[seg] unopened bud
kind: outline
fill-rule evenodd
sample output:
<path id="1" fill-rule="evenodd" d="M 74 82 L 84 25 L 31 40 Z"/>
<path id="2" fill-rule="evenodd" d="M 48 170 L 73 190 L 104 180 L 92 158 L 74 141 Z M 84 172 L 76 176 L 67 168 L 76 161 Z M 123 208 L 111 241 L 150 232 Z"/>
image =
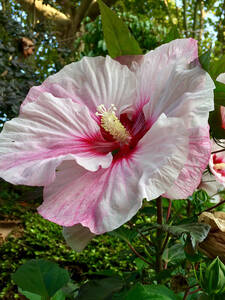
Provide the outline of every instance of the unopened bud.
<path id="1" fill-rule="evenodd" d="M 201 268 L 200 271 L 200 275 L 199 282 L 202 289 L 210 295 L 221 294 L 225 293 L 225 265 L 221 262 L 219 258 L 217 257 L 204 271 L 204 273 Z"/>

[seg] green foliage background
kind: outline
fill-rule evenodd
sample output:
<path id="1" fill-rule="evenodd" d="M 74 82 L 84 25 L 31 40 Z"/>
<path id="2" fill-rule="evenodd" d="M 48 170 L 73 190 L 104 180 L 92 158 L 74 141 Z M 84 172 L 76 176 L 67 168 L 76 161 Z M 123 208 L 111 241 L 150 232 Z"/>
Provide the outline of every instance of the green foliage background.
<path id="1" fill-rule="evenodd" d="M 0 299 L 20 299 L 17 288 L 11 280 L 11 274 L 28 259 L 37 258 L 44 258 L 55 262 L 69 270 L 72 279 L 79 283 L 84 283 L 89 279 L 98 278 L 105 269 L 120 275 L 126 274 L 131 282 L 141 279 L 149 284 L 159 281 L 177 291 L 178 295 L 183 295 L 186 285 L 196 284 L 196 278 L 191 265 L 206 260 L 201 254 L 191 254 L 184 251 L 185 241 L 182 236 L 170 237 L 166 251 L 162 254 L 164 262 L 168 263 L 168 268 L 159 274 L 137 259 L 124 242 L 127 238 L 125 230 L 139 229 L 145 224 L 150 225 L 156 221 L 156 205 L 154 201 L 149 204 L 145 204 L 143 208 L 127 227 L 113 235 L 104 235 L 95 238 L 82 253 L 76 253 L 67 246 L 62 238 L 61 227 L 45 220 L 36 213 L 36 208 L 42 201 L 40 190 L 24 187 L 14 187 L 0 180 L 0 220 L 9 220 L 16 219 L 20 221 L 18 228 L 0 247 Z M 35 23 L 33 15 L 25 12 L 17 1 L 10 0 L 6 1 L 2 0 L 0 12 L 0 126 L 8 119 L 14 117 L 18 114 L 20 104 L 26 96 L 30 87 L 41 83 L 45 78 L 61 69 L 64 65 L 80 59 L 84 56 L 108 55 L 108 51 L 104 40 L 100 15 L 95 18 L 85 17 L 72 43 L 68 43 L 65 39 L 58 37 L 51 23 L 42 21 Z M 199 39 L 200 53 L 204 51 L 214 44 L 211 65 L 217 65 L 219 72 L 225 72 L 224 45 L 224 36 L 225 22 L 223 1 L 183 1 L 183 7 L 178 6 L 176 1 L 119 0 L 114 3 L 113 9 L 127 25 L 130 31 L 138 42 L 144 53 L 176 38 L 193 37 Z M 201 191 L 193 194 L 191 198 L 187 200 L 174 201 L 172 206 L 173 218 L 171 222 L 181 223 L 196 222 L 198 213 L 211 206 L 208 195 Z M 147 246 L 134 234 L 131 242 L 141 255 L 151 257 L 151 263 L 155 263 L 155 248 L 151 245 Z M 24 36 L 30 38 L 35 42 L 35 54 L 27 58 L 24 57 L 19 46 L 19 41 Z M 66 9 L 56 1 L 44 1 L 57 8 Z M 150 234 L 150 239 L 153 245 L 156 241 L 156 231 Z M 134 293 L 142 293 L 142 287 L 134 286 Z M 176 280 L 181 277 L 184 281 L 184 286 L 178 285 Z M 166 218 L 167 200 L 164 200 L 164 218 Z M 201 17 L 202 11 L 208 16 L 202 21 Z M 186 17 L 186 26 L 184 20 L 184 13 Z M 195 299 L 193 295 L 188 300 Z M 78 5 L 76 0 L 73 5 Z"/>

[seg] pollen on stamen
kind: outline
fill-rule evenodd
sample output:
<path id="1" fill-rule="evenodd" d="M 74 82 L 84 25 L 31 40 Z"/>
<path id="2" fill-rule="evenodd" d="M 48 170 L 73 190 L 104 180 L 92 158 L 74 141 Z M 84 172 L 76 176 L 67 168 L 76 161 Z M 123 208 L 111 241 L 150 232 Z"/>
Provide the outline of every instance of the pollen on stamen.
<path id="1" fill-rule="evenodd" d="M 127 143 L 130 141 L 131 137 L 129 133 L 116 116 L 115 112 L 117 110 L 114 104 L 111 104 L 110 108 L 107 110 L 103 104 L 102 104 L 97 107 L 97 110 L 96 115 L 101 117 L 101 127 L 110 134 L 111 134 L 113 138 L 117 141 L 121 143 Z"/>
<path id="2" fill-rule="evenodd" d="M 214 164 L 214 168 L 218 170 L 224 170 L 225 168 L 225 163 L 216 163 L 218 164 Z"/>

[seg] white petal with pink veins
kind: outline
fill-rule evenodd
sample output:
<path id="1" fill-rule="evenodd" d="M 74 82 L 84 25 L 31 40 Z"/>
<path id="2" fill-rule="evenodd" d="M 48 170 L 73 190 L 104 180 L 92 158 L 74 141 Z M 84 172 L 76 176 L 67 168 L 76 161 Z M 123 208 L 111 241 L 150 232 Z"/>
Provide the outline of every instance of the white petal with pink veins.
<path id="1" fill-rule="evenodd" d="M 107 231 L 110 231 L 118 227 L 131 218 L 138 210 L 141 206 L 142 202 L 142 195 L 140 195 L 139 180 L 140 172 L 124 158 L 121 163 L 113 164 L 107 169 L 101 169 L 95 172 L 89 172 L 72 162 L 64 162 L 58 169 L 56 176 L 56 180 L 49 186 L 44 188 L 44 201 L 37 211 L 45 218 L 66 227 L 81 223 L 84 226 L 89 228 L 94 234 L 101 234 Z"/>
<path id="2" fill-rule="evenodd" d="M 185 199 L 193 193 L 200 183 L 202 176 L 202 174 L 207 166 L 210 158 L 211 152 L 211 143 L 209 137 L 209 130 L 208 126 L 205 128 L 199 128 L 189 129 L 190 140 L 189 141 L 189 149 L 188 158 L 178 178 L 173 185 L 167 192 L 164 196 L 173 199 Z"/>
<path id="3" fill-rule="evenodd" d="M 167 118 L 162 115 L 131 153 L 115 160 L 108 169 L 101 169 L 95 172 L 88 172 L 74 162 L 64 162 L 58 169 L 55 181 L 44 189 L 44 202 L 38 209 L 39 213 L 45 218 L 64 226 L 72 226 L 79 223 L 89 228 L 92 233 L 99 234 L 113 230 L 132 218 L 135 215 L 142 204 L 142 199 L 146 197 L 150 200 L 159 196 L 167 190 L 173 183 L 176 179 L 186 160 L 188 148 L 188 140 L 187 133 L 182 120 L 177 118 Z"/>
<path id="4" fill-rule="evenodd" d="M 107 142 L 104 141 L 100 133 L 98 124 L 94 121 L 86 107 L 75 103 L 69 99 L 57 99 L 50 94 L 46 93 L 40 96 L 36 102 L 30 103 L 25 106 L 20 116 L 6 123 L 0 137 L 0 176 L 6 180 L 14 184 L 45 185 L 49 184 L 55 179 L 55 170 L 60 163 L 64 160 L 75 160 L 86 169 L 90 171 L 96 171 L 100 166 L 106 168 L 111 164 L 112 156 L 107 149 Z"/>
<path id="5" fill-rule="evenodd" d="M 71 227 L 64 227 L 63 230 L 63 235 L 65 239 L 67 244 L 74 250 L 78 252 L 82 251 L 86 246 L 89 242 L 95 235 L 92 233 L 90 231 L 87 227 L 82 226 L 81 224 L 78 224 Z"/>
<path id="6" fill-rule="evenodd" d="M 126 55 L 115 58 L 123 65 L 127 65 L 132 71 L 138 71 L 137 66 L 143 63 L 145 59 L 149 56 L 149 60 L 153 60 L 152 63 L 156 66 L 155 70 L 165 67 L 165 71 L 167 72 L 173 67 L 172 64 L 176 64 L 178 61 L 182 61 L 183 63 L 188 64 L 193 61 L 195 61 L 198 57 L 198 52 L 197 41 L 191 38 L 187 39 L 178 39 L 166 44 L 162 45 L 151 51 L 145 55 Z M 167 64 L 170 59 L 170 65 L 168 66 Z M 157 65 L 158 61 L 160 64 L 160 66 Z M 154 70 L 151 72 L 154 73 Z"/>
<path id="7" fill-rule="evenodd" d="M 126 107 L 134 102 L 136 98 L 136 79 L 134 74 L 125 66 L 107 56 L 108 57 L 92 57 L 84 58 L 78 62 L 72 63 L 66 66 L 59 72 L 47 78 L 41 86 L 32 88 L 29 93 L 23 104 L 23 107 L 27 102 L 36 101 L 38 95 L 44 91 L 46 91 L 59 98 L 69 98 L 76 102 L 87 105 L 90 110 L 95 114 L 97 106 L 104 104 L 107 109 L 113 104 L 118 108 Z"/>
<path id="8" fill-rule="evenodd" d="M 186 119 L 186 124 L 187 128 L 207 125 L 208 115 L 209 111 L 213 110 L 213 90 L 214 86 L 213 82 L 207 73 L 201 69 L 197 60 L 198 54 L 197 41 L 190 39 L 180 39 L 161 46 L 146 54 L 140 61 L 139 68 L 136 68 L 138 99 L 136 106 L 144 108 L 146 119 L 150 119 L 152 123 L 163 113 L 171 117 L 181 117 Z"/>
<path id="9" fill-rule="evenodd" d="M 192 39 L 186 39 L 182 40 L 177 40 L 162 46 L 151 52 L 146 54 L 141 66 L 137 71 L 139 95 L 138 97 L 140 106 L 144 105 L 143 108 L 146 119 L 153 123 L 161 113 L 165 113 L 168 117 L 177 117 L 183 119 L 190 135 L 188 158 L 186 164 L 173 187 L 166 195 L 171 198 L 185 198 L 193 193 L 201 179 L 201 175 L 208 162 L 210 153 L 210 146 L 208 130 L 208 121 L 209 111 L 213 110 L 213 93 L 214 85 L 212 80 L 208 74 L 200 67 L 196 59 L 198 54 L 197 49 L 197 42 Z"/>
<path id="10" fill-rule="evenodd" d="M 138 154 L 139 164 L 143 164 L 143 169 L 146 163 L 148 167 L 148 172 L 142 177 L 140 181 L 144 180 L 144 184 L 146 193 L 144 196 L 149 200 L 154 199 L 163 194 L 174 182 L 177 178 L 186 161 L 189 150 L 188 143 L 188 132 L 185 127 L 183 120 L 176 118 L 166 118 L 165 115 L 161 115 L 160 117 L 139 143 L 140 149 L 137 153 Z"/>

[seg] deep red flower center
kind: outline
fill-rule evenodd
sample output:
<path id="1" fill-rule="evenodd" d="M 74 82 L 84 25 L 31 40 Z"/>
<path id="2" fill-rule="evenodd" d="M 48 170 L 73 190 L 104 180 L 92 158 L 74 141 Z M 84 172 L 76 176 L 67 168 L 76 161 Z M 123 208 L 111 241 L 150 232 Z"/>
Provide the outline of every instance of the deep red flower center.
<path id="1" fill-rule="evenodd" d="M 225 159 L 222 157 L 215 154 L 213 156 L 213 168 L 216 172 L 222 174 L 220 175 L 225 176 Z"/>
<path id="2" fill-rule="evenodd" d="M 133 152 L 137 145 L 139 141 L 145 134 L 149 130 L 150 126 L 149 122 L 146 122 L 144 114 L 141 110 L 131 117 L 126 113 L 121 114 L 119 118 L 115 121 L 115 126 L 118 126 L 118 130 L 120 130 L 118 123 L 118 121 L 121 125 L 121 129 L 122 133 L 121 134 L 122 138 L 117 139 L 117 133 L 119 136 L 119 131 L 113 130 L 113 128 L 108 130 L 108 128 L 103 126 L 102 125 L 104 121 L 104 116 L 100 116 L 100 128 L 102 135 L 106 141 L 112 142 L 112 147 L 111 152 L 115 160 L 116 159 L 123 158 L 124 156 L 128 157 Z M 127 135 L 127 139 L 123 136 Z M 112 126 L 114 125 L 112 122 Z M 124 137 L 124 140 L 122 139 Z"/>

